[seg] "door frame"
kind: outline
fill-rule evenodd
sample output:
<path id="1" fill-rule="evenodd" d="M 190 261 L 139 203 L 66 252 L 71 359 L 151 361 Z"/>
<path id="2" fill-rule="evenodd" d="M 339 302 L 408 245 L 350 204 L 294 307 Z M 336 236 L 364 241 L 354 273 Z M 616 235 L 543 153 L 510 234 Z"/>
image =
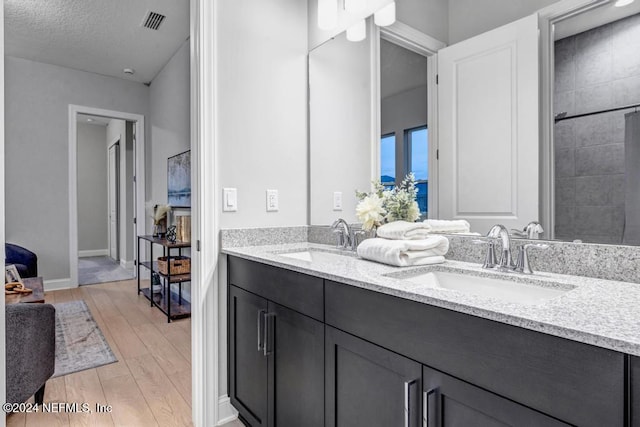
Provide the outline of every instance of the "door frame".
<path id="1" fill-rule="evenodd" d="M 554 75 L 554 24 L 560 21 L 608 3 L 614 0 L 562 0 L 538 11 L 540 38 L 540 129 L 540 184 L 539 203 L 540 209 L 539 218 L 545 229 L 547 239 L 555 239 L 555 186 L 554 121 L 553 112 L 554 88 L 555 84 Z"/>
<path id="2" fill-rule="evenodd" d="M 78 209 L 77 148 L 78 144 L 77 137 L 77 116 L 81 114 L 105 117 L 135 122 L 136 132 L 136 137 L 134 149 L 135 153 L 135 160 L 134 171 L 136 192 L 136 225 L 133 232 L 138 235 L 145 234 L 145 225 L 146 221 L 145 206 L 145 119 L 143 115 L 103 109 L 79 105 L 70 104 L 68 111 L 69 147 L 68 157 L 69 161 L 69 245 L 70 267 L 70 277 L 69 288 L 78 287 Z M 134 257 L 138 260 L 138 254 L 134 253 Z"/>
<path id="3" fill-rule="evenodd" d="M 375 62 L 372 66 L 372 93 L 375 98 L 372 103 L 376 110 L 373 115 L 375 125 L 373 127 L 374 134 L 372 152 L 372 179 L 379 180 L 380 160 L 381 115 L 380 82 L 380 39 L 383 39 L 427 58 L 427 118 L 428 140 L 428 203 L 428 218 L 438 218 L 439 209 L 438 198 L 438 149 L 439 145 L 438 132 L 438 104 L 437 81 L 437 52 L 448 45 L 402 22 L 397 21 L 388 27 L 376 27 L 374 34 L 376 51 L 373 56 Z"/>
<path id="4" fill-rule="evenodd" d="M 0 198 L 2 207 L 0 210 L 0 244 L 4 249 L 5 239 L 5 101 L 5 91 L 4 60 L 0 65 L 0 98 L 3 102 L 0 102 Z M 0 0 L 0 53 L 4 58 L 4 0 Z M 0 310 L 0 342 L 5 343 L 5 297 L 3 293 L 1 298 L 2 304 L 2 310 Z M 0 375 L 0 402 L 6 402 L 6 375 Z M 0 372 L 6 373 L 6 351 L 0 352 Z M 0 416 L 0 427 L 6 426 L 6 416 Z M 4 266 L 5 251 L 0 251 L 0 259 Z"/>
<path id="5" fill-rule="evenodd" d="M 111 231 L 111 193 L 111 181 L 114 177 L 112 177 L 110 154 L 110 149 L 115 149 L 116 164 L 115 166 L 115 181 L 116 195 L 115 199 L 116 225 L 116 242 L 115 242 L 117 257 L 117 262 L 120 262 L 120 210 L 121 201 L 120 182 L 120 143 L 123 136 L 119 136 L 110 141 L 107 150 L 108 162 L 107 166 L 108 186 L 108 217 L 109 215 L 108 226 L 109 231 L 108 236 L 108 253 L 110 258 L 111 256 L 113 244 Z"/>

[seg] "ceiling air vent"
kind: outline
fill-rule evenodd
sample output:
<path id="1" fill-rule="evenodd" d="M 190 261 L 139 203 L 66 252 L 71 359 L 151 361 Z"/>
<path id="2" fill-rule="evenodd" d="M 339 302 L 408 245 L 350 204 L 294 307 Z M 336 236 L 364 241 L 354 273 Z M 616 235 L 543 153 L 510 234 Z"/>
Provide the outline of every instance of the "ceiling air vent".
<path id="1" fill-rule="evenodd" d="M 152 11 L 148 11 L 143 20 L 142 25 L 143 27 L 148 28 L 154 30 L 158 30 L 160 26 L 163 22 L 167 16 Z"/>

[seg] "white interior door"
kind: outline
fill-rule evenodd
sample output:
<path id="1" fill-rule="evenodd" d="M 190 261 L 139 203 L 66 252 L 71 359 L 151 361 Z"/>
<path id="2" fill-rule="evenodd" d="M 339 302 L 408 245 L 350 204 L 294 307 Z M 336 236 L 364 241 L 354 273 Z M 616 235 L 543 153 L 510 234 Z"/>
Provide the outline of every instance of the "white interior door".
<path id="1" fill-rule="evenodd" d="M 119 144 L 117 143 L 109 147 L 108 184 L 109 188 L 108 192 L 109 224 L 109 254 L 112 259 L 119 260 L 119 206 L 118 202 L 119 188 Z"/>
<path id="2" fill-rule="evenodd" d="M 539 190 L 538 63 L 538 16 L 533 15 L 438 51 L 439 150 L 439 219 L 466 219 L 471 223 L 473 231 L 485 233 L 497 222 L 511 228 L 521 228 L 530 221 L 539 219 Z"/>

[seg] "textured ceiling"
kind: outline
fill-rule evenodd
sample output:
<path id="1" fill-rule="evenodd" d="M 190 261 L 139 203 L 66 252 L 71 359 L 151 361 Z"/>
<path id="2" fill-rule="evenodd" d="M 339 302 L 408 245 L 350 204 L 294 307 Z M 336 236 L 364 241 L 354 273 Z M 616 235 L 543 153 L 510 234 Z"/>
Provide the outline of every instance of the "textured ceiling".
<path id="1" fill-rule="evenodd" d="M 5 54 L 32 60 L 145 83 L 152 80 L 189 36 L 189 0 L 5 0 Z M 148 9 L 167 16 L 158 31 L 140 27 Z M 135 68 L 135 74 L 131 76 L 122 73 L 123 68 Z"/>

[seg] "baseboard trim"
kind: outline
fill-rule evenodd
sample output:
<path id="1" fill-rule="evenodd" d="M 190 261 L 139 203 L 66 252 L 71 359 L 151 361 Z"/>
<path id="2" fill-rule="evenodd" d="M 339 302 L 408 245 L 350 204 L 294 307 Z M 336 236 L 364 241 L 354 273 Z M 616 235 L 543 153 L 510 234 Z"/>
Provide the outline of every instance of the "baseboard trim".
<path id="1" fill-rule="evenodd" d="M 71 285 L 71 278 L 65 278 L 61 279 L 45 280 L 43 282 L 43 286 L 45 291 L 52 291 L 66 289 L 74 288 L 76 287 Z"/>
<path id="2" fill-rule="evenodd" d="M 133 270 L 134 268 L 134 261 L 132 260 L 129 261 L 122 259 L 120 261 L 120 266 L 128 270 Z"/>
<path id="3" fill-rule="evenodd" d="M 229 395 L 224 395 L 219 398 L 218 417 L 219 419 L 216 425 L 221 426 L 238 418 L 238 413 L 236 409 L 231 405 Z"/>
<path id="4" fill-rule="evenodd" d="M 78 257 L 81 258 L 85 257 L 104 256 L 108 256 L 109 254 L 109 249 L 100 249 L 96 250 L 86 250 L 78 251 Z"/>

